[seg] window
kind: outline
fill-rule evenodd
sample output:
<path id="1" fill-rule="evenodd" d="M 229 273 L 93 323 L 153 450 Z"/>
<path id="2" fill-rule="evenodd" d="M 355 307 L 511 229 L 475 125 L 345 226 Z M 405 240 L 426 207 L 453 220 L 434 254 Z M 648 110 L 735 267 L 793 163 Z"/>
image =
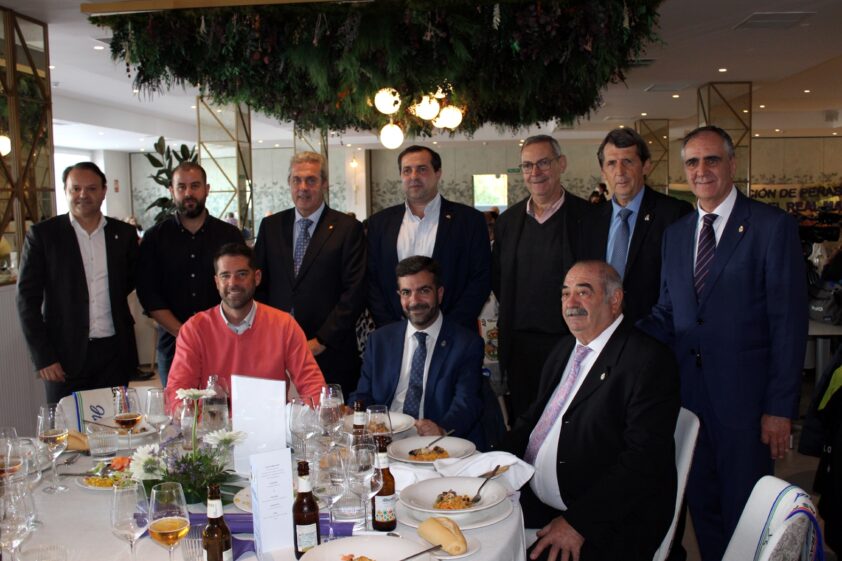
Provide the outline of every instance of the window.
<path id="1" fill-rule="evenodd" d="M 508 176 L 505 174 L 478 174 L 473 176 L 474 198 L 474 207 L 482 211 L 490 209 L 492 207 L 496 207 L 502 212 L 507 205 L 507 200 Z"/>

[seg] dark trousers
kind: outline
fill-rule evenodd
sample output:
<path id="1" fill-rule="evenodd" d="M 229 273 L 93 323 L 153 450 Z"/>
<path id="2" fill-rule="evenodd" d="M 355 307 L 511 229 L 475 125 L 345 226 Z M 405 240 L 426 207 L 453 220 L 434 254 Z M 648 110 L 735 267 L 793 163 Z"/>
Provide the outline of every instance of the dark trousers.
<path id="1" fill-rule="evenodd" d="M 541 373 L 547 356 L 560 340 L 561 335 L 533 332 L 513 331 L 511 335 L 510 355 L 506 368 L 507 379 L 510 396 L 510 422 L 513 426 L 517 417 L 523 414 L 536 399 Z"/>
<path id="2" fill-rule="evenodd" d="M 158 371 L 162 387 L 166 388 L 168 378 L 168 374 L 174 358 L 176 343 L 176 338 L 159 325 L 157 328 L 158 332 L 158 340 L 156 352 L 156 359 Z"/>
<path id="3" fill-rule="evenodd" d="M 116 335 L 108 338 L 94 339 L 89 339 L 84 365 L 80 371 L 75 373 L 65 373 L 66 378 L 64 382 L 57 382 L 45 381 L 45 385 L 48 403 L 57 403 L 61 398 L 71 394 L 76 391 L 127 385 L 134 369 L 128 366 L 132 361 L 121 355 Z"/>

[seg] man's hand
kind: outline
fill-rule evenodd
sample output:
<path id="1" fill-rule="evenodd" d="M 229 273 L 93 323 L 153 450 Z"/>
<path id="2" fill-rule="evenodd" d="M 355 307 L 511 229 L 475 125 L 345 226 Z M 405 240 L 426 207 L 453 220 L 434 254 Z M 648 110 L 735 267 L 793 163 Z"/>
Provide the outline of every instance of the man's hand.
<path id="1" fill-rule="evenodd" d="M 308 347 L 311 352 L 314 356 L 317 356 L 323 352 L 327 347 L 323 345 L 315 338 L 311 338 L 313 339 L 308 340 Z"/>
<path id="2" fill-rule="evenodd" d="M 561 516 L 554 519 L 546 526 L 537 532 L 538 539 L 529 558 L 535 561 L 547 547 L 551 547 L 548 557 L 548 561 L 556 561 L 557 557 L 561 561 L 578 561 L 585 539 Z"/>
<path id="3" fill-rule="evenodd" d="M 784 417 L 780 417 L 768 415 L 761 416 L 761 439 L 763 443 L 769 445 L 772 459 L 783 459 L 787 450 L 789 445 L 789 440 L 791 429 L 791 419 Z"/>
<path id="4" fill-rule="evenodd" d="M 423 419 L 415 421 L 415 427 L 419 436 L 440 436 L 445 434 L 445 431 L 434 422 L 428 419 Z"/>
<path id="5" fill-rule="evenodd" d="M 54 382 L 65 382 L 65 374 L 61 365 L 58 361 L 38 371 L 40 377 L 44 380 Z"/>

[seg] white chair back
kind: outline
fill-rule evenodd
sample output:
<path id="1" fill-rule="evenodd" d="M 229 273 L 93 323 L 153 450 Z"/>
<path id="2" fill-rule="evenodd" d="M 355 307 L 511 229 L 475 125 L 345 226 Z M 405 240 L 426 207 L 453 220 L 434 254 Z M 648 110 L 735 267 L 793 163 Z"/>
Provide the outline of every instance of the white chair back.
<path id="1" fill-rule="evenodd" d="M 824 558 L 821 534 L 815 515 L 816 511 L 809 494 L 797 486 L 772 476 L 765 476 L 757 482 L 742 513 L 736 529 L 724 554 L 723 561 L 799 561 L 820 560 Z"/>
<path id="2" fill-rule="evenodd" d="M 665 561 L 671 549 L 681 508 L 682 508 L 684 495 L 700 426 L 698 418 L 695 414 L 685 408 L 681 408 L 679 414 L 674 435 L 675 445 L 675 456 L 677 476 L 677 489 L 674 516 L 667 533 L 659 548 L 654 555 L 653 561 Z M 682 535 L 677 538 L 682 540 Z"/>
<path id="3" fill-rule="evenodd" d="M 114 415 L 114 408 L 112 392 L 110 387 L 76 392 L 59 400 L 59 407 L 62 411 L 69 427 L 84 433 L 86 421 L 91 421 L 109 424 Z M 149 387 L 137 387 L 137 392 L 141 410 L 145 410 Z"/>

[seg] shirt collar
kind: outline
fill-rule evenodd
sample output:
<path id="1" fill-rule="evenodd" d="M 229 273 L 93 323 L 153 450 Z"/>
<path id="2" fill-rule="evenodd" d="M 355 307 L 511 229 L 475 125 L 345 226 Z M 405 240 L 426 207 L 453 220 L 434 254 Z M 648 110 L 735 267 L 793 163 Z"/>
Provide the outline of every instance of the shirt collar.
<path id="1" fill-rule="evenodd" d="M 102 229 L 103 229 L 106 223 L 106 217 L 101 213 L 99 222 L 96 228 L 88 235 L 92 236 L 98 233 Z M 79 229 L 83 231 L 87 234 L 87 232 L 82 226 L 76 219 L 73 214 L 68 212 L 68 214 L 71 224 L 75 229 Z"/>
<path id="2" fill-rule="evenodd" d="M 592 352 L 592 356 L 596 357 L 600 354 L 622 321 L 624 316 L 621 313 L 609 326 L 594 339 L 586 345 L 577 339 L 577 344 L 589 347 Z"/>
<path id="3" fill-rule="evenodd" d="M 558 200 L 548 207 L 543 216 L 551 216 L 563 205 L 566 195 L 566 191 L 562 186 L 562 190 L 560 198 Z M 526 211 L 530 216 L 535 217 L 533 206 L 533 200 L 531 195 L 527 201 Z"/>
<path id="4" fill-rule="evenodd" d="M 624 208 L 616 201 L 616 197 L 612 197 L 611 201 L 613 209 L 613 213 L 612 216 L 616 217 L 621 209 L 626 208 L 631 211 L 635 215 L 639 214 L 639 211 L 642 204 L 642 199 L 644 195 L 645 187 L 643 187 Z"/>
<path id="5" fill-rule="evenodd" d="M 405 202 L 405 212 L 408 216 L 415 217 L 415 219 L 420 221 L 428 218 L 428 216 L 432 216 L 437 219 L 440 211 L 442 198 L 440 193 L 437 193 L 433 199 L 424 207 L 424 218 L 419 218 L 413 214 L 408 202 Z"/>
<path id="6" fill-rule="evenodd" d="M 238 325 L 231 323 L 226 316 L 221 303 L 220 303 L 219 307 L 220 314 L 227 327 L 232 330 L 235 334 L 240 335 L 252 327 L 258 306 L 257 302 L 253 300 L 251 309 L 244 319 L 242 323 Z"/>
<path id="7" fill-rule="evenodd" d="M 187 231 L 187 229 L 181 222 L 181 213 L 177 211 L 173 215 L 174 220 L 179 227 Z M 204 216 L 205 218 L 202 224 L 197 231 L 198 232 L 202 231 L 207 223 L 210 217 L 210 213 L 206 208 L 204 211 Z"/>
<path id="8" fill-rule="evenodd" d="M 438 316 L 431 325 L 424 329 L 419 330 L 414 327 L 411 322 L 407 321 L 407 325 L 405 337 L 408 339 L 413 338 L 416 332 L 422 331 L 428 335 L 429 341 L 435 341 L 440 333 L 443 322 L 443 315 L 440 309 Z"/>
<path id="9" fill-rule="evenodd" d="M 306 217 L 302 216 L 297 208 L 295 208 L 295 223 L 304 218 L 310 219 L 314 225 L 318 223 L 323 212 L 325 208 L 325 204 L 324 200 L 315 212 Z"/>
<path id="10" fill-rule="evenodd" d="M 737 198 L 737 191 L 734 185 L 727 197 L 710 213 L 702 209 L 702 207 L 697 203 L 698 220 L 701 221 L 706 214 L 715 214 L 718 216 L 717 221 L 721 219 L 727 220 L 731 213 L 735 205 Z"/>

